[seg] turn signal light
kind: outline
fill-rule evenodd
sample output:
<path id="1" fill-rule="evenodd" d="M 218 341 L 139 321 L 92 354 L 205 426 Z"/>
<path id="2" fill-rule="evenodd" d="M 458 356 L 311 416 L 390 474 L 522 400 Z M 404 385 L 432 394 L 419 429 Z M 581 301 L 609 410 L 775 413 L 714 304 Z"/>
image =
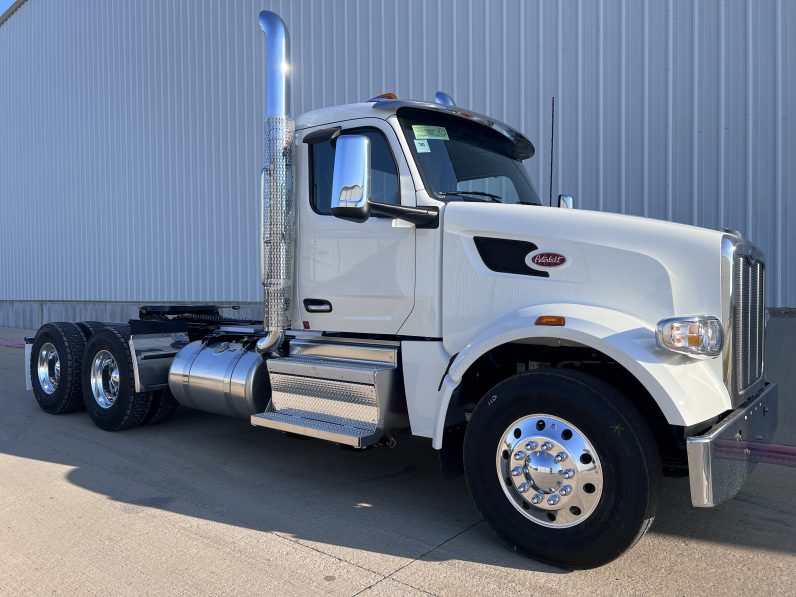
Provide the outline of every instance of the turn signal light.
<path id="1" fill-rule="evenodd" d="M 565 318 L 562 316 L 546 315 L 544 316 L 539 316 L 536 320 L 536 325 L 547 326 L 565 326 Z"/>
<path id="2" fill-rule="evenodd" d="M 696 357 L 709 357 L 718 356 L 721 352 L 723 341 L 723 329 L 719 320 L 711 316 L 697 316 L 693 317 L 664 319 L 657 324 L 656 341 L 659 348 Z"/>

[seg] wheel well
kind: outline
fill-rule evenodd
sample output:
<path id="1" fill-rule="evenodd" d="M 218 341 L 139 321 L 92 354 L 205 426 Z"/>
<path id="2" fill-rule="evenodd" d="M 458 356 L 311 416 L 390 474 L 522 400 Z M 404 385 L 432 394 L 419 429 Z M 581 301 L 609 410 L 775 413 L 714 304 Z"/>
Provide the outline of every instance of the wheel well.
<path id="1" fill-rule="evenodd" d="M 623 366 L 603 353 L 587 346 L 573 343 L 562 345 L 558 339 L 534 339 L 534 343 L 521 342 L 509 343 L 493 348 L 477 359 L 467 370 L 451 399 L 446 416 L 446 428 L 460 426 L 466 423 L 475 407 L 491 388 L 500 382 L 517 374 L 550 367 L 576 369 L 594 376 L 614 387 L 634 405 L 646 421 L 654 435 L 660 451 L 664 466 L 679 469 L 687 468 L 684 427 L 669 424 L 655 400 L 638 379 Z"/>

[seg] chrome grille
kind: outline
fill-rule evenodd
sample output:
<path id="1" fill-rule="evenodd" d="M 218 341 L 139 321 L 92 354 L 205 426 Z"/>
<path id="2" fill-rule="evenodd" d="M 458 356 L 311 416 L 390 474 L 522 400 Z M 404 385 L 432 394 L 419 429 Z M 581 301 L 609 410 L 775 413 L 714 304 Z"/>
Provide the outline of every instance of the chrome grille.
<path id="1" fill-rule="evenodd" d="M 734 327 L 733 331 L 734 341 L 734 362 L 733 385 L 739 394 L 752 386 L 763 376 L 763 365 L 765 314 L 765 267 L 761 260 L 753 261 L 749 255 L 735 253 L 733 282 L 734 306 Z"/>

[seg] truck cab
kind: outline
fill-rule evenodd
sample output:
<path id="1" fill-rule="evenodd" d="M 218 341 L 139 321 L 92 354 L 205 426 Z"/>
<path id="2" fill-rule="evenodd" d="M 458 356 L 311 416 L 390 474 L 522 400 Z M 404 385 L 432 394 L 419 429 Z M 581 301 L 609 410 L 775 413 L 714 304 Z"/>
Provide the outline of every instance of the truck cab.
<path id="1" fill-rule="evenodd" d="M 757 247 L 737 234 L 636 217 L 543 205 L 523 163 L 536 153 L 531 141 L 509 125 L 454 105 L 449 95 L 439 93 L 435 102 L 402 100 L 388 94 L 360 103 L 312 111 L 293 121 L 287 113 L 289 48 L 284 22 L 266 10 L 259 17 L 266 39 L 265 165 L 261 189 L 263 321 L 237 319 L 215 305 L 143 306 L 139 318 L 122 324 L 87 322 L 46 324 L 29 340 L 26 365 L 37 401 L 46 412 L 58 413 L 85 407 L 98 427 L 113 431 L 167 419 L 178 405 L 250 420 L 253 425 L 363 449 L 393 444 L 406 434 L 429 439 L 447 473 L 465 473 L 473 501 L 489 525 L 513 549 L 542 560 L 573 568 L 597 567 L 619 556 L 639 539 L 655 519 L 663 470 L 687 472 L 694 506 L 714 506 L 736 495 L 777 426 L 777 389 L 764 375 L 765 261 Z"/>

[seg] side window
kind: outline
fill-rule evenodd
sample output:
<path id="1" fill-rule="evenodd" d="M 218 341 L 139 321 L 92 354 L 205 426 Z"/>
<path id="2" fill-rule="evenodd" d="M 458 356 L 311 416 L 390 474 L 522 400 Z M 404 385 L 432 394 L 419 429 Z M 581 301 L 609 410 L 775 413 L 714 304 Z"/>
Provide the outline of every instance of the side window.
<path id="1" fill-rule="evenodd" d="M 372 129 L 351 129 L 342 134 L 355 134 L 367 136 L 371 144 L 371 199 L 377 202 L 396 205 L 400 204 L 399 177 L 391 149 L 385 137 L 380 131 Z M 318 214 L 330 215 L 331 193 L 335 153 L 333 141 L 309 145 L 310 175 L 310 201 L 312 207 Z"/>

